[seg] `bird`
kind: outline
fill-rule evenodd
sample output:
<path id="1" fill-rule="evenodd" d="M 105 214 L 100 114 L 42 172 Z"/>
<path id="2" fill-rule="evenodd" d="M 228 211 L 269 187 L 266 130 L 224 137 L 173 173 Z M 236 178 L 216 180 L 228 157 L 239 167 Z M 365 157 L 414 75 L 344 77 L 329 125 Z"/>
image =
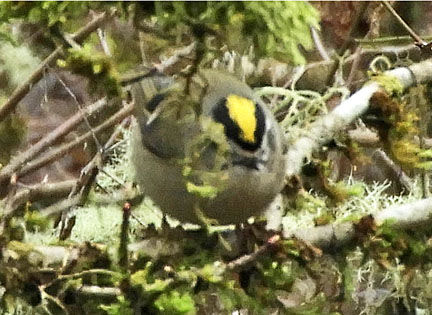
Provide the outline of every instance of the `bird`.
<path id="1" fill-rule="evenodd" d="M 245 222 L 249 217 L 260 215 L 282 189 L 284 185 L 286 164 L 285 155 L 287 150 L 283 134 L 272 112 L 248 85 L 229 72 L 213 69 L 200 69 L 188 77 L 172 77 L 157 72 L 139 79 L 131 85 L 131 92 L 134 103 L 134 119 L 132 125 L 131 148 L 131 160 L 135 173 L 135 179 L 144 195 L 148 196 L 165 213 L 181 222 L 200 224 L 211 222 L 218 225 L 239 224 Z"/>

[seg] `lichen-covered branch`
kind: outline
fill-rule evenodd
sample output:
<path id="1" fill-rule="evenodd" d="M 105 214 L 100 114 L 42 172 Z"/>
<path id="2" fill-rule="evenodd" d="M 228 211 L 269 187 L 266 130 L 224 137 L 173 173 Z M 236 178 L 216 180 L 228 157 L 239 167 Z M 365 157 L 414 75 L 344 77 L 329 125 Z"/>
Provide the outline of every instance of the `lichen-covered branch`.
<path id="1" fill-rule="evenodd" d="M 370 81 L 362 88 L 351 96 L 351 97 L 344 101 L 331 112 L 315 122 L 310 127 L 307 131 L 307 134 L 289 145 L 286 161 L 288 166 L 286 175 L 290 177 L 299 173 L 304 163 L 304 160 L 310 158 L 312 152 L 318 149 L 333 138 L 336 133 L 344 129 L 347 125 L 351 123 L 369 108 L 369 101 L 374 94 L 382 89 L 380 84 L 374 81 Z M 408 67 L 398 68 L 384 72 L 385 75 L 397 79 L 403 89 L 414 85 L 428 82 L 432 80 L 432 59 L 427 60 Z"/>
<path id="2" fill-rule="evenodd" d="M 388 220 L 394 225 L 403 228 L 414 228 L 418 226 L 425 225 L 430 223 L 432 219 L 432 198 L 427 198 L 425 199 L 418 200 L 408 204 L 395 206 L 389 208 L 382 211 L 375 215 L 375 219 L 378 224 L 381 224 Z"/>
<path id="3" fill-rule="evenodd" d="M 424 226 L 430 224 L 432 220 L 432 198 L 426 198 L 402 205 L 393 206 L 381 211 L 374 216 L 375 222 L 379 226 L 388 221 L 392 226 L 405 229 L 415 228 L 419 226 Z M 323 225 L 306 229 L 301 229 L 285 233 L 284 238 L 296 237 L 300 239 L 311 243 L 316 246 L 325 248 L 338 247 L 354 239 L 355 235 L 355 222 L 343 222 L 345 223 Z"/>

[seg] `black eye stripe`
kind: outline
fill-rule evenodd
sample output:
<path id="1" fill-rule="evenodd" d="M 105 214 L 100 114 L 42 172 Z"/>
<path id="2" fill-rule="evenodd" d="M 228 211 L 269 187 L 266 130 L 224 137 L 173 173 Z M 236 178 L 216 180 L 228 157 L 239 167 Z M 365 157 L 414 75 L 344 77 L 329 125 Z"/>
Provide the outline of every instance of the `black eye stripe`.
<path id="1" fill-rule="evenodd" d="M 255 103 L 256 108 L 255 117 L 256 115 L 257 122 L 257 126 L 255 132 L 255 139 L 257 139 L 257 146 L 260 146 L 263 140 L 264 135 L 266 126 L 266 123 L 264 113 L 261 107 L 256 105 Z"/>
<path id="2" fill-rule="evenodd" d="M 166 93 L 159 93 L 161 94 L 157 94 L 146 104 L 146 108 L 149 112 L 153 112 L 165 97 L 166 95 Z"/>
<path id="3" fill-rule="evenodd" d="M 260 147 L 262 142 L 265 131 L 265 117 L 263 112 L 260 106 L 255 105 L 255 117 L 257 121 L 256 128 L 254 132 L 255 142 L 252 143 L 244 141 L 240 136 L 241 132 L 240 127 L 230 117 L 228 109 L 226 105 L 227 99 L 223 97 L 216 105 L 213 109 L 212 114 L 214 120 L 224 125 L 226 134 L 228 138 L 236 142 L 242 148 L 249 151 L 254 151 Z"/>

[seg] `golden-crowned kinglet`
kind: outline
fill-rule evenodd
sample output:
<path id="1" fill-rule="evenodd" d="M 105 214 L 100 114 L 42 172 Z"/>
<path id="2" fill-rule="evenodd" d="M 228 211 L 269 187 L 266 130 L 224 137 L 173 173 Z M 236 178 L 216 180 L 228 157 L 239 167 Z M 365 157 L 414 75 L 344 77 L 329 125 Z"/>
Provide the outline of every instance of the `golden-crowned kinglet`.
<path id="1" fill-rule="evenodd" d="M 132 85 L 132 93 L 135 103 L 135 120 L 133 124 L 132 151 L 131 159 L 136 171 L 136 179 L 143 193 L 148 196 L 160 207 L 163 212 L 183 222 L 202 223 L 202 214 L 205 218 L 214 219 L 220 224 L 235 224 L 240 223 L 264 210 L 281 190 L 284 182 L 285 166 L 283 136 L 272 113 L 247 85 L 228 73 L 216 70 L 200 70 L 191 78 L 175 79 L 159 74 L 149 76 Z"/>

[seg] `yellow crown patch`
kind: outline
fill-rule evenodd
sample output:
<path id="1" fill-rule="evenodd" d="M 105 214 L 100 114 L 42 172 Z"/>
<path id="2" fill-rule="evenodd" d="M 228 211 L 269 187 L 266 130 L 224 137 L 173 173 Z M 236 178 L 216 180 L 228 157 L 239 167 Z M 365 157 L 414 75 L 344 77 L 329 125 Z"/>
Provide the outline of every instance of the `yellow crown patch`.
<path id="1" fill-rule="evenodd" d="M 253 101 L 249 99 L 236 95 L 230 94 L 227 98 L 226 106 L 228 110 L 231 120 L 237 124 L 241 132 L 240 137 L 243 141 L 250 143 L 256 143 L 255 135 L 255 131 L 257 126 L 257 120 L 255 114 L 256 107 Z"/>

